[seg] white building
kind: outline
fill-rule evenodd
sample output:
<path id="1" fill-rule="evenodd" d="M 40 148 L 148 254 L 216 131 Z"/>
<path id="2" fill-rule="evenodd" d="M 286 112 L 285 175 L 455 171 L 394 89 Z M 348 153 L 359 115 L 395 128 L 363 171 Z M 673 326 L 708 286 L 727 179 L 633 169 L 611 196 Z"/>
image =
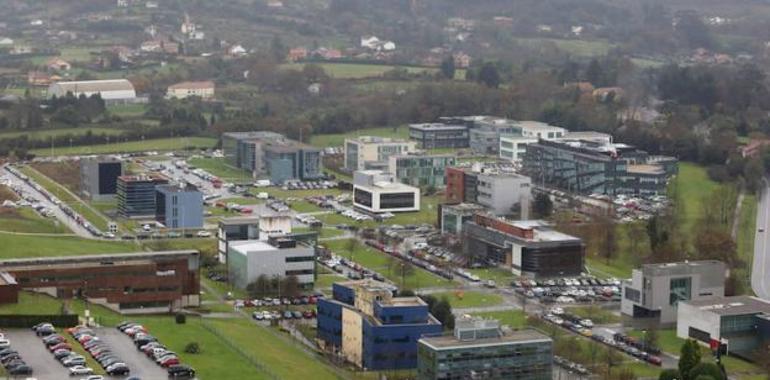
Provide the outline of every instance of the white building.
<path id="1" fill-rule="evenodd" d="M 49 98 L 54 96 L 61 97 L 66 96 L 67 93 L 72 93 L 76 98 L 83 94 L 87 97 L 96 94 L 100 94 L 103 100 L 108 103 L 112 103 L 131 102 L 136 100 L 136 93 L 134 87 L 131 82 L 125 79 L 118 79 L 114 80 L 101 80 L 85 81 L 57 82 L 49 86 L 47 94 Z"/>
<path id="2" fill-rule="evenodd" d="M 186 82 L 178 83 L 168 87 L 166 97 L 171 98 L 182 99 L 195 96 L 205 99 L 210 99 L 214 97 L 215 93 L 215 83 L 212 81 L 197 81 L 193 82 Z"/>
<path id="3" fill-rule="evenodd" d="M 368 170 L 354 172 L 354 206 L 363 210 L 374 213 L 397 212 L 411 212 L 420 210 L 420 189 L 396 182 L 390 174 L 379 170 Z"/>
<path id="4" fill-rule="evenodd" d="M 270 238 L 267 242 L 258 240 L 230 242 L 227 253 L 227 261 L 229 281 L 234 286 L 243 289 L 263 275 L 270 279 L 296 276 L 301 288 L 312 288 L 314 282 L 315 260 L 315 251 L 313 247 L 297 242 L 295 239 L 279 238 Z"/>
<path id="5" fill-rule="evenodd" d="M 500 137 L 500 143 L 499 154 L 501 159 L 504 159 L 514 163 L 519 163 L 526 152 L 526 146 L 538 142 L 538 138 L 509 135 L 504 135 Z"/>
<path id="6" fill-rule="evenodd" d="M 267 241 L 272 236 L 283 236 L 292 233 L 292 221 L 290 215 L 282 214 L 270 214 L 266 215 L 243 217 L 234 217 L 221 219 L 219 222 L 217 235 L 218 239 L 218 258 L 221 263 L 226 263 L 229 246 L 232 242 L 255 240 Z"/>
<path id="7" fill-rule="evenodd" d="M 499 151 L 500 158 L 516 163 L 520 162 L 526 150 L 526 146 L 530 144 L 535 143 L 540 139 L 554 139 L 561 138 L 568 134 L 567 129 L 535 121 L 515 121 L 512 123 L 514 132 L 513 134 L 501 135 L 499 141 L 500 144 Z"/>
<path id="8" fill-rule="evenodd" d="M 344 163 L 346 169 L 351 171 L 373 169 L 383 169 L 387 168 L 390 156 L 394 156 L 411 153 L 416 151 L 416 142 L 410 141 L 372 136 L 359 136 L 361 137 L 345 139 Z"/>

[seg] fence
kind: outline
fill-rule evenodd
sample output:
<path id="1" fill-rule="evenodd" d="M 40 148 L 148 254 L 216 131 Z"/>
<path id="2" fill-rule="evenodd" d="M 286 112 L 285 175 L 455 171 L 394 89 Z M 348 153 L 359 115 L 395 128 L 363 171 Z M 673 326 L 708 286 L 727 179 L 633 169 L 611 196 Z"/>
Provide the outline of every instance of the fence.
<path id="1" fill-rule="evenodd" d="M 223 342 L 249 362 L 252 365 L 262 372 L 266 374 L 270 379 L 279 380 L 282 378 L 270 370 L 260 361 L 251 354 L 246 352 L 237 344 L 233 342 L 223 333 L 218 329 L 207 322 L 201 319 L 201 326 L 219 338 Z"/>

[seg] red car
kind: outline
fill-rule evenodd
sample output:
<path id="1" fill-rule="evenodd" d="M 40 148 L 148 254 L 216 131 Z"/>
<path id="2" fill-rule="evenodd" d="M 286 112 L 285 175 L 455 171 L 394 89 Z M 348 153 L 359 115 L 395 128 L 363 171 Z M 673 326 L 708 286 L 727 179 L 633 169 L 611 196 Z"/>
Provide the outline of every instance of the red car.
<path id="1" fill-rule="evenodd" d="M 166 368 L 173 365 L 177 365 L 181 363 L 177 357 L 170 357 L 166 359 L 165 359 L 159 363 L 162 367 Z"/>
<path id="2" fill-rule="evenodd" d="M 49 347 L 49 349 L 52 353 L 53 352 L 59 349 L 64 349 L 71 350 L 72 348 L 69 344 L 65 342 L 62 342 L 55 345 Z"/>

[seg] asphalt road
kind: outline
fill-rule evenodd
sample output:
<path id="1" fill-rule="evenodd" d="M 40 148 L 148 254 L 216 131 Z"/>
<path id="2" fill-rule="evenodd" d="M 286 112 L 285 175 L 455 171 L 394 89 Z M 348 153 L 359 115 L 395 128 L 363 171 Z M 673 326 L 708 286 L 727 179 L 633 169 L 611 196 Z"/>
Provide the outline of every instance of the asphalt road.
<path id="1" fill-rule="evenodd" d="M 758 202 L 756 225 L 757 230 L 755 236 L 755 248 L 752 270 L 751 283 L 752 289 L 757 296 L 766 300 L 770 300 L 770 279 L 767 278 L 770 274 L 770 251 L 770 235 L 767 230 L 770 217 L 770 203 L 768 199 L 768 194 L 770 194 L 770 183 L 764 179 L 764 187 L 760 194 Z"/>
<path id="2" fill-rule="evenodd" d="M 36 190 L 27 183 L 6 170 L 3 166 L 0 170 L 0 175 L 1 177 L 9 180 L 12 184 L 21 188 L 25 194 L 32 196 L 36 201 L 40 203 L 48 209 L 52 211 L 57 219 L 66 226 L 74 233 L 85 238 L 94 239 L 94 236 L 86 229 L 66 214 L 57 206 L 52 203 L 41 193 Z"/>
<path id="3" fill-rule="evenodd" d="M 110 346 L 111 350 L 127 364 L 131 371 L 131 376 L 136 376 L 144 380 L 166 380 L 168 377 L 167 372 L 161 367 L 155 364 L 152 360 L 136 349 L 130 338 L 114 328 L 104 328 L 95 330 L 96 335 Z"/>

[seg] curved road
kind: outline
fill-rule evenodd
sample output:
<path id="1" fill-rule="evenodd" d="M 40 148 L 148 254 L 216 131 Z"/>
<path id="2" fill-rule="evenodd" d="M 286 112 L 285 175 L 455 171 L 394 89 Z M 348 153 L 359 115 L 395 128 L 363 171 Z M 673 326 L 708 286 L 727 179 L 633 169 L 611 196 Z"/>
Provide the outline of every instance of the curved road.
<path id="1" fill-rule="evenodd" d="M 764 186 L 761 191 L 759 196 L 757 213 L 756 226 L 757 230 L 755 235 L 754 256 L 752 271 L 751 283 L 752 289 L 757 296 L 766 300 L 770 300 L 770 259 L 770 235 L 768 232 L 768 221 L 770 221 L 770 199 L 767 198 L 770 193 L 770 183 L 764 178 Z"/>

